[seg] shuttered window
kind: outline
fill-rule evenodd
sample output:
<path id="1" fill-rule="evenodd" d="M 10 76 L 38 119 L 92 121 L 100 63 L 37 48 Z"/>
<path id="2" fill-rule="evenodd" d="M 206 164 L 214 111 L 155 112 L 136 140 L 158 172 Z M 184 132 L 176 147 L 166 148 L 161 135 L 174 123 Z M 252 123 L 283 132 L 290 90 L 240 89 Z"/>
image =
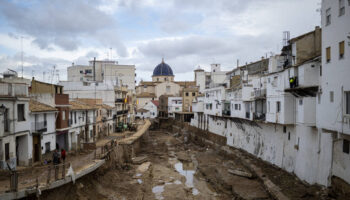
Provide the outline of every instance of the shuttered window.
<path id="1" fill-rule="evenodd" d="M 329 62 L 330 62 L 331 58 L 331 47 L 327 47 L 326 50 L 326 61 Z"/>
<path id="2" fill-rule="evenodd" d="M 344 46 L 345 42 L 343 41 L 339 43 L 339 57 L 341 60 L 344 56 L 345 44 Z"/>

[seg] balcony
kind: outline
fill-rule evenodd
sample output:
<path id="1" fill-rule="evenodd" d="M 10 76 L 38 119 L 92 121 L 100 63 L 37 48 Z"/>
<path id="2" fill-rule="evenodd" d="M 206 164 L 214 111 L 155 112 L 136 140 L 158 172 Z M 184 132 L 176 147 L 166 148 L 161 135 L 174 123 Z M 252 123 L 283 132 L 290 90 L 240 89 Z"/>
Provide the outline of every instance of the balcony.
<path id="1" fill-rule="evenodd" d="M 115 101 L 115 103 L 124 103 L 124 99 L 122 98 L 116 98 Z"/>
<path id="2" fill-rule="evenodd" d="M 264 121 L 266 120 L 266 116 L 265 113 L 263 113 L 255 112 L 253 116 L 253 120 L 257 120 Z"/>
<path id="3" fill-rule="evenodd" d="M 266 98 L 266 89 L 257 89 L 253 91 L 254 95 L 253 93 L 254 97 L 255 98 Z"/>
<path id="4" fill-rule="evenodd" d="M 222 110 L 222 115 L 227 116 L 231 116 L 231 114 L 230 110 Z"/>
<path id="5" fill-rule="evenodd" d="M 299 81 L 297 76 L 295 77 L 291 77 L 289 80 L 289 88 L 285 89 L 285 92 L 289 92 L 293 94 L 294 96 L 309 97 L 316 97 L 318 91 L 318 87 L 317 85 L 313 86 L 309 86 L 303 85 L 305 86 L 299 86 Z"/>
<path id="6" fill-rule="evenodd" d="M 40 132 L 40 133 L 48 131 L 47 130 L 47 121 L 43 121 L 41 122 L 32 122 L 32 127 L 34 132 Z"/>

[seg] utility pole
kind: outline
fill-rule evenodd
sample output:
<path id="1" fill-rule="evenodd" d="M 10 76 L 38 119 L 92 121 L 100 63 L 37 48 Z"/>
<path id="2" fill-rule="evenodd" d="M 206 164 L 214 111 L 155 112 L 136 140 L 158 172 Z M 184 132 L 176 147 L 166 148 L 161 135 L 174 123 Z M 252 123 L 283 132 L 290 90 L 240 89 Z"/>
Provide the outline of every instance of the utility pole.
<path id="1" fill-rule="evenodd" d="M 22 78 L 23 80 L 23 36 L 20 37 L 21 41 L 21 64 Z"/>

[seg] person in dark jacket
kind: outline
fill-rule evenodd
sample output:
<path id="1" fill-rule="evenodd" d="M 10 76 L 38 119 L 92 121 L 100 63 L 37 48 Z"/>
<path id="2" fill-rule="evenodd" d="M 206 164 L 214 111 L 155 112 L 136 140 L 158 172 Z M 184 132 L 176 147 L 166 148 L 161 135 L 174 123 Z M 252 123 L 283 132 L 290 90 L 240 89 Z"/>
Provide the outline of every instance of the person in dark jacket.
<path id="1" fill-rule="evenodd" d="M 53 163 L 54 165 L 58 165 L 60 162 L 59 154 L 56 148 L 53 154 Z"/>

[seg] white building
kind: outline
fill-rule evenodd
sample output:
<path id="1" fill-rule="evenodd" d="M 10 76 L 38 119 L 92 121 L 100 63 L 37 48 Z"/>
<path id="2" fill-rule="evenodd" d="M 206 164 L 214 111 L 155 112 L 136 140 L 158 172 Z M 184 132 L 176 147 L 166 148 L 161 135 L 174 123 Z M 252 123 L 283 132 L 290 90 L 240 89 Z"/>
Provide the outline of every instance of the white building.
<path id="1" fill-rule="evenodd" d="M 168 97 L 168 116 L 174 118 L 175 118 L 175 112 L 182 112 L 182 97 Z"/>
<path id="2" fill-rule="evenodd" d="M 222 116 L 223 105 L 225 98 L 225 88 L 224 86 L 220 86 L 218 87 L 206 89 L 204 91 L 204 113 L 205 115 Z"/>
<path id="3" fill-rule="evenodd" d="M 114 107 L 116 98 L 115 95 L 115 89 L 114 85 L 106 83 L 107 82 L 82 82 L 60 81 L 59 84 L 60 85 L 64 87 L 64 94 L 68 94 L 70 99 L 84 98 L 93 99 L 102 99 L 103 103 Z"/>
<path id="4" fill-rule="evenodd" d="M 51 152 L 56 149 L 56 115 L 58 111 L 55 107 L 45 104 L 39 102 L 31 99 L 29 103 L 30 117 L 31 128 L 31 132 L 33 140 L 33 162 L 40 162 L 43 160 L 41 155 L 45 154 L 51 160 Z"/>
<path id="5" fill-rule="evenodd" d="M 121 65 L 116 61 L 108 61 L 110 60 L 102 61 L 94 61 L 90 61 L 88 66 L 86 65 L 73 65 L 67 68 L 68 80 L 70 82 L 90 82 L 94 81 L 101 82 L 105 82 L 109 84 L 118 86 L 119 85 L 126 85 L 130 90 L 135 91 L 135 65 Z"/>
<path id="6" fill-rule="evenodd" d="M 332 166 L 330 177 L 335 176 L 339 177 L 349 183 L 350 183 L 350 135 L 350 67 L 350 4 L 349 0 L 322 0 L 322 7 L 322 67 L 320 80 L 321 84 L 317 98 L 317 114 L 316 123 L 319 131 L 333 138 L 332 143 L 329 144 L 330 151 L 327 160 L 330 166 Z"/>
<path id="7" fill-rule="evenodd" d="M 141 119 L 148 118 L 153 119 L 157 117 L 158 115 L 158 108 L 159 102 L 155 100 L 153 100 L 148 102 L 147 102 L 143 108 L 137 110 L 136 113 L 136 117 L 140 118 Z"/>
<path id="8" fill-rule="evenodd" d="M 29 108 L 28 85 L 21 83 L 12 83 L 0 82 L 0 168 L 4 169 L 8 169 L 8 165 L 12 168 L 16 168 L 16 166 L 26 166 L 32 163 L 32 138 L 30 135 L 30 127 Z"/>
<path id="9" fill-rule="evenodd" d="M 195 76 L 195 80 L 196 86 L 200 87 L 199 88 L 199 92 L 202 93 L 203 93 L 205 89 L 212 87 L 215 85 L 224 83 L 226 80 L 226 75 L 227 71 L 221 71 L 221 65 L 219 64 L 211 64 L 211 71 L 209 72 L 207 72 L 200 68 L 194 70 Z"/>

